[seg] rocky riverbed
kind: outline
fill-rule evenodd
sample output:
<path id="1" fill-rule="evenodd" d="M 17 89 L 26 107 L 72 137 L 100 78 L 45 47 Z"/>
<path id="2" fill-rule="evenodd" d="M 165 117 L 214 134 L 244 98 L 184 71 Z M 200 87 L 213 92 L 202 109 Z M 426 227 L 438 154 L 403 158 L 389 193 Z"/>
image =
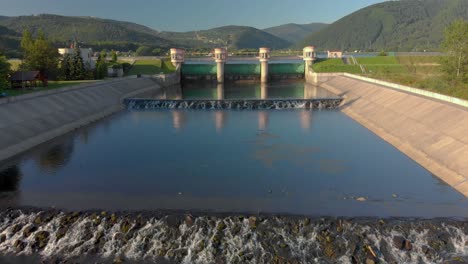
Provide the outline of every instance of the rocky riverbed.
<path id="1" fill-rule="evenodd" d="M 5 263 L 80 263 L 84 262 L 103 263 L 368 263 L 468 263 L 468 221 L 452 219 L 391 219 L 311 218 L 296 216 L 249 215 L 194 214 L 174 212 L 125 212 L 115 213 L 103 211 L 71 212 L 55 210 L 23 209 L 3 209 L 0 213 L 0 262 Z"/>

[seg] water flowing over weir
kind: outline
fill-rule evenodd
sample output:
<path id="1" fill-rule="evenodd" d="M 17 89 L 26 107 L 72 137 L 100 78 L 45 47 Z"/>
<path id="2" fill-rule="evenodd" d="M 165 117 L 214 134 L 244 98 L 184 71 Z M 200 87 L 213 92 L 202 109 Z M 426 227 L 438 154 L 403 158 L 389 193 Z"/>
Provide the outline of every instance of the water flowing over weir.
<path id="1" fill-rule="evenodd" d="M 238 215 L 186 215 L 178 213 L 136 212 L 132 213 L 86 212 L 70 212 L 9 209 L 0 212 L 0 250 L 6 260 L 11 255 L 21 255 L 56 263 L 93 260 L 102 263 L 122 262 L 191 263 L 440 263 L 466 263 L 468 259 L 468 223 L 464 221 L 441 219 L 430 220 L 404 219 L 347 219 L 329 218 L 313 219 L 291 216 L 254 216 L 246 217 Z"/>
<path id="2" fill-rule="evenodd" d="M 124 102 L 128 109 L 138 110 L 149 109 L 204 109 L 208 110 L 211 109 L 215 110 L 228 109 L 246 110 L 265 109 L 335 109 L 340 105 L 343 99 L 341 98 L 330 98 L 328 99 L 289 99 L 267 100 L 170 100 L 148 99 L 126 99 Z"/>

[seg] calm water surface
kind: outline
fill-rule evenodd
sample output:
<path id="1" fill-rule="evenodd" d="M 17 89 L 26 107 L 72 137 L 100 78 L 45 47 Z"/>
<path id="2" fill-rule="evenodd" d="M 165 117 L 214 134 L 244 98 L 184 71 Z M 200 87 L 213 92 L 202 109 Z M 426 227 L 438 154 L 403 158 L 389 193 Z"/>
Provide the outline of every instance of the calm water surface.
<path id="1" fill-rule="evenodd" d="M 314 112 L 302 110 L 264 111 L 180 111 L 163 110 L 159 111 L 124 112 L 31 150 L 18 158 L 2 165 L 0 170 L 1 206 L 33 206 L 78 209 L 100 208 L 114 210 L 161 209 L 194 210 L 225 212 L 257 212 L 344 216 L 419 216 L 423 217 L 452 216 L 468 217 L 468 204 L 467 199 L 414 162 L 339 111 L 322 111 Z"/>
<path id="2" fill-rule="evenodd" d="M 182 86 L 178 85 L 161 89 L 148 96 L 157 99 L 209 99 L 218 100 L 241 99 L 303 99 L 326 98 L 336 98 L 336 95 L 323 88 L 300 81 L 285 81 L 265 84 L 250 82 L 239 82 L 222 84 L 218 84 L 211 82 L 203 82 L 187 83 Z"/>

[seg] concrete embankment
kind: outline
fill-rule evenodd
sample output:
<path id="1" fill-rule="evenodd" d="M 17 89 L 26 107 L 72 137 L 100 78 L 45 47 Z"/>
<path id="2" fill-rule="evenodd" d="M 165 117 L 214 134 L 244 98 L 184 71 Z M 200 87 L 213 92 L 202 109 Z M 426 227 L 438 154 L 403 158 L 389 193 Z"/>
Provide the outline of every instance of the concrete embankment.
<path id="1" fill-rule="evenodd" d="M 16 97 L 0 99 L 0 161 L 11 157 L 37 145 L 109 115 L 122 109 L 122 102 L 124 98 L 135 96 L 152 91 L 160 87 L 152 78 L 136 78 L 104 82 L 100 82 L 53 90 L 34 93 Z"/>
<path id="2" fill-rule="evenodd" d="M 411 158 L 463 194 L 468 198 L 468 108 L 461 105 L 448 102 L 436 94 L 425 96 L 413 93 L 410 89 L 395 87 L 389 87 L 382 82 L 378 84 L 357 76 L 347 75 L 343 76 L 331 75 L 318 75 L 318 84 L 346 98 L 340 110 L 373 132 Z"/>

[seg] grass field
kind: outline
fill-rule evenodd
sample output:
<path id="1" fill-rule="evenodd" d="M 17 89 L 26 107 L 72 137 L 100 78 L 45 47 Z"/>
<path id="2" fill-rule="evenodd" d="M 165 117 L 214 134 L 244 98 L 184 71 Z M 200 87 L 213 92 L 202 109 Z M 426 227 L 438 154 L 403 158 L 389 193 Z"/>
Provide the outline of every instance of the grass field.
<path id="1" fill-rule="evenodd" d="M 23 88 L 9 89 L 0 89 L 0 93 L 4 93 L 4 92 L 8 94 L 8 96 L 16 96 L 30 93 L 34 92 L 43 91 L 61 88 L 80 84 L 85 83 L 98 82 L 94 80 L 81 80 L 79 81 L 49 81 L 48 86 L 46 87 L 29 88 L 21 89 Z"/>
<path id="2" fill-rule="evenodd" d="M 357 65 L 348 65 L 344 63 L 341 59 L 319 59 L 314 63 L 312 67 L 315 72 L 323 73 L 342 72 L 357 74 L 361 73 L 360 67 Z"/>
<path id="3" fill-rule="evenodd" d="M 362 64 L 366 70 L 366 74 L 362 73 L 358 65 L 347 65 L 340 59 L 332 59 L 318 60 L 313 66 L 314 71 L 319 72 L 344 72 L 362 75 L 368 77 L 387 81 L 427 90 L 464 99 L 468 99 L 468 83 L 458 82 L 452 82 L 445 79 L 440 63 L 443 57 L 437 56 L 381 56 L 373 57 L 357 58 L 358 63 Z"/>
<path id="4" fill-rule="evenodd" d="M 171 64 L 171 62 L 166 59 L 162 60 L 160 59 L 150 59 L 146 60 L 137 60 L 127 74 L 128 75 L 135 75 L 139 74 L 148 75 L 163 73 L 170 73 L 175 71 L 175 67 Z"/>

